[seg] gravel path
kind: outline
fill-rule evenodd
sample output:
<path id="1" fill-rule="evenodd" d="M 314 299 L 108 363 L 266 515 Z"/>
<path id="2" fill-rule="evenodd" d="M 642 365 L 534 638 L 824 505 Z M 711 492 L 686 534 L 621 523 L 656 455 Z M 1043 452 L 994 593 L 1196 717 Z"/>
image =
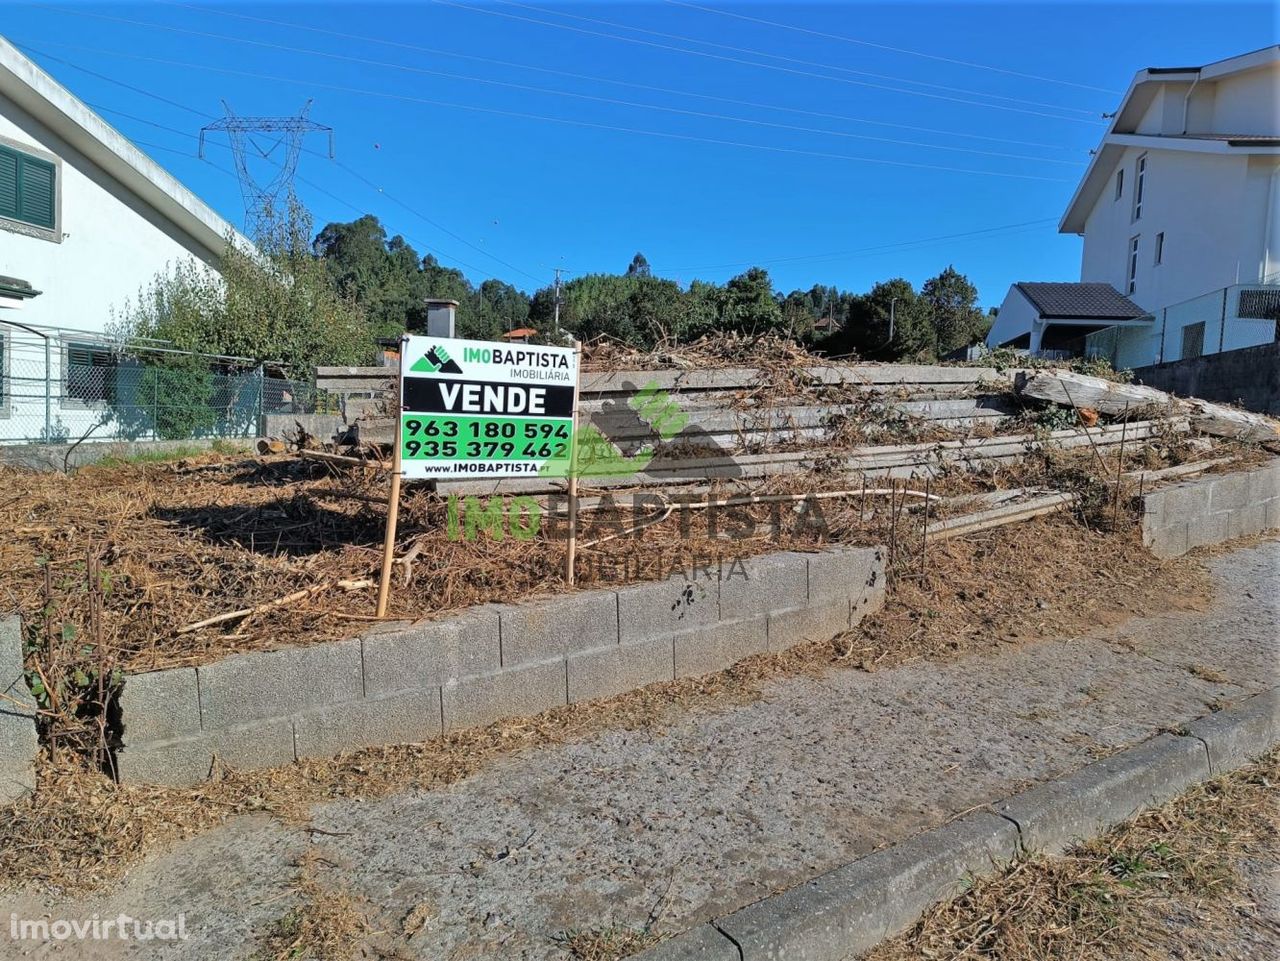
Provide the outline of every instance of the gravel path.
<path id="1" fill-rule="evenodd" d="M 161 919 L 183 911 L 191 938 L 182 944 L 22 944 L 5 955 L 95 958 L 243 959 L 252 955 L 257 937 L 292 904 L 293 861 L 307 850 L 321 856 L 320 879 L 378 906 L 377 926 L 397 936 L 411 911 L 427 921 L 413 939 L 394 939 L 404 956 L 443 961 L 566 958 L 557 936 L 569 929 L 642 924 L 660 904 L 662 928 L 682 929 L 944 821 L 955 814 L 1080 767 L 1096 757 L 1280 683 L 1280 541 L 1272 540 L 1209 561 L 1219 583 L 1216 603 L 1206 614 L 1169 613 L 1068 640 L 1050 641 L 945 663 L 915 663 L 873 674 L 850 670 L 770 682 L 759 702 L 685 716 L 665 731 L 615 731 L 506 758 L 446 789 L 364 802 L 348 799 L 316 808 L 317 836 L 261 818 L 241 818 L 144 863 L 108 896 L 51 904 L 26 896 L 0 905 L 0 926 L 8 928 L 8 916 L 105 917 L 121 913 Z"/>

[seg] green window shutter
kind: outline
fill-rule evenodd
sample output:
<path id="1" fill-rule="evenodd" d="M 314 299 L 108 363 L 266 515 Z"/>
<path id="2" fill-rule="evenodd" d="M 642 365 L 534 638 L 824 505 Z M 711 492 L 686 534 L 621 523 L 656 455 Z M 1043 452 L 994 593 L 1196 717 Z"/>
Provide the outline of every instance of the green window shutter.
<path id="1" fill-rule="evenodd" d="M 0 145 L 0 217 L 19 221 L 43 228 L 53 229 L 56 224 L 56 168 L 53 163 Z"/>
<path id="2" fill-rule="evenodd" d="M 55 165 L 46 161 L 23 155 L 20 163 L 18 219 L 34 225 L 51 229 L 55 226 L 56 212 Z"/>
<path id="3" fill-rule="evenodd" d="M 18 219 L 18 166 L 19 156 L 16 152 L 4 147 L 0 147 L 0 217 Z"/>

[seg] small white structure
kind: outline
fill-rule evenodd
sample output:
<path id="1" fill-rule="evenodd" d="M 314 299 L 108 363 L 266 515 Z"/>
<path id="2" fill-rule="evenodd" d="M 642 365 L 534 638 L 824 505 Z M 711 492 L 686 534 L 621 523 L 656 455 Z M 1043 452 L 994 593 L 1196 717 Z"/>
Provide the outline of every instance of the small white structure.
<path id="1" fill-rule="evenodd" d="M 248 245 L 232 226 L 7 41 L 0 37 L 0 439 L 78 437 L 102 416 L 113 357 L 102 336 L 113 314 L 169 266 L 193 258 L 215 270 L 228 239 Z"/>
<path id="2" fill-rule="evenodd" d="M 1274 309 L 1280 302 L 1265 289 L 1280 282 L 1280 45 L 1198 67 L 1144 69 L 1135 76 L 1059 225 L 1059 231 L 1083 236 L 1081 283 L 1107 285 L 1151 318 L 1088 337 L 1088 349 L 1104 351 L 1127 367 L 1177 358 L 1185 351 L 1207 352 L 1268 342 L 1276 336 Z M 1040 346 L 1025 310 L 1007 315 L 1003 307 L 987 341 L 993 345 L 1025 341 L 1032 350 Z M 1204 323 L 1204 336 L 1183 338 L 1180 328 Z"/>
<path id="3" fill-rule="evenodd" d="M 1105 283 L 1041 283 L 1021 282 L 1013 285 L 999 309 L 996 323 L 1008 325 L 1009 329 L 1025 332 L 1000 343 L 1004 346 L 1024 348 L 1035 354 L 1057 351 L 1069 355 L 1083 353 L 1085 336 L 1112 326 L 1148 327 L 1152 318 L 1140 307 Z"/>

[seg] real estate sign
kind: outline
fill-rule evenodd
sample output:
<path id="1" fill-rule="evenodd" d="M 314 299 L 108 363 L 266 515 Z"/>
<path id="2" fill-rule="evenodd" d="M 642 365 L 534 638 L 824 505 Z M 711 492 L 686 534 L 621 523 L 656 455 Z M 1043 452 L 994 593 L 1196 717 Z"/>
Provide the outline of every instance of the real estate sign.
<path id="1" fill-rule="evenodd" d="M 577 354 L 573 349 L 415 336 L 409 336 L 402 342 L 400 449 L 403 477 L 413 478 L 512 477 L 536 475 L 559 477 L 568 475 L 573 441 L 573 418 L 578 376 Z"/>

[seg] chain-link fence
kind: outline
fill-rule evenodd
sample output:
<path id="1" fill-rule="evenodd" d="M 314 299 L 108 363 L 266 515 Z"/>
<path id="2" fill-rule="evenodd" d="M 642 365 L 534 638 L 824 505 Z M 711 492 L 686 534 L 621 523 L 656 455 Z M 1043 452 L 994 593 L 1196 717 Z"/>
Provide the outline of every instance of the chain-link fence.
<path id="1" fill-rule="evenodd" d="M 122 350 L 108 341 L 0 323 L 0 443 L 57 443 L 100 440 L 178 440 L 208 438 L 241 438 L 258 436 L 263 415 L 275 413 L 309 413 L 328 410 L 334 402 L 312 385 L 270 376 L 262 365 L 253 366 L 240 359 L 184 353 L 156 348 Z"/>

